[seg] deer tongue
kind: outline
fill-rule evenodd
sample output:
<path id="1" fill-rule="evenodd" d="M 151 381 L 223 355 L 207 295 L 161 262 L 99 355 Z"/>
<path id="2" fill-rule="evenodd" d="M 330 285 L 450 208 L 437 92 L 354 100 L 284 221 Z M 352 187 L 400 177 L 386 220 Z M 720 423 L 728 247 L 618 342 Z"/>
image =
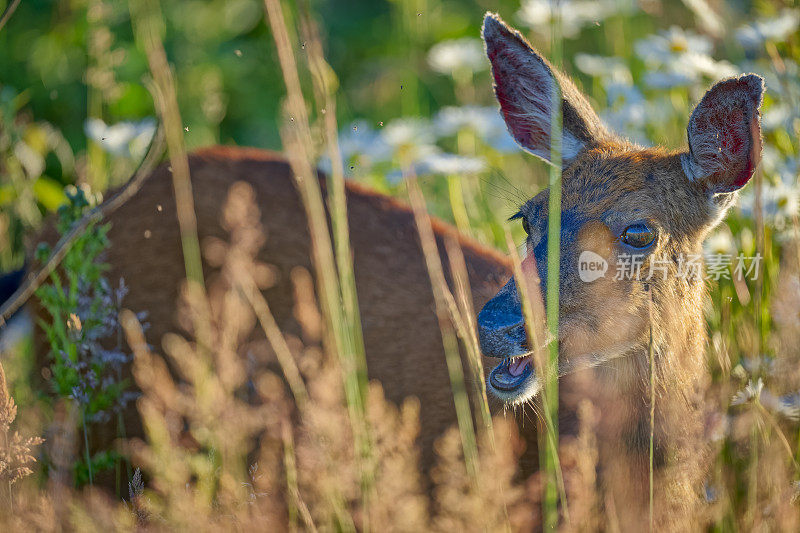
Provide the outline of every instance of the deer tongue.
<path id="1" fill-rule="evenodd" d="M 517 377 L 521 375 L 525 369 L 526 365 L 530 364 L 530 356 L 526 356 L 521 358 L 515 359 L 509 364 L 508 370 L 509 374 L 515 377 Z"/>
<path id="2" fill-rule="evenodd" d="M 532 369 L 530 356 L 512 360 L 507 359 L 500 363 L 490 374 L 490 379 L 491 383 L 496 389 L 504 391 L 513 391 L 520 387 L 532 373 Z"/>

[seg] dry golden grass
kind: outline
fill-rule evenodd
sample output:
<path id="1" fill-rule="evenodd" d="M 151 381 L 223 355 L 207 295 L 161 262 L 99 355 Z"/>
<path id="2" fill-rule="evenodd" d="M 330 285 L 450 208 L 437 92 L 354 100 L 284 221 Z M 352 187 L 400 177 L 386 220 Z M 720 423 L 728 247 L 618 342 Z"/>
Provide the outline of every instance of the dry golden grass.
<path id="1" fill-rule="evenodd" d="M 428 491 L 418 466 L 419 405 L 414 400 L 397 407 L 386 400 L 379 384 L 370 384 L 364 417 L 372 440 L 369 468 L 372 497 L 363 499 L 362 467 L 351 428 L 339 359 L 320 346 L 320 319 L 308 273 L 295 271 L 296 313 L 304 329 L 303 339 L 281 334 L 279 340 L 266 333 L 258 346 L 246 345 L 256 358 L 241 357 L 243 340 L 255 329 L 265 327 L 247 290 L 264 288 L 272 282 L 269 266 L 255 263 L 255 255 L 266 240 L 258 224 L 259 214 L 248 186 L 239 183 L 230 190 L 224 223 L 231 236 L 228 242 L 206 242 L 205 249 L 212 261 L 219 260 L 221 275 L 211 283 L 206 297 L 184 290 L 183 322 L 189 326 L 189 335 L 170 334 L 164 341 L 164 357 L 144 345 L 136 318 L 126 313 L 124 321 L 130 344 L 136 351 L 134 376 L 143 393 L 137 404 L 146 428 L 146 439 L 129 443 L 128 450 L 143 474 L 130 480 L 130 494 L 121 502 L 91 489 L 76 492 L 59 480 L 59 469 L 68 467 L 76 449 L 68 407 L 58 407 L 48 443 L 51 461 L 50 481 L 40 488 L 33 483 L 13 483 L 31 472 L 38 438 L 24 438 L 9 430 L 17 409 L 5 386 L 0 387 L 2 403 L 4 509 L 0 522 L 4 528 L 34 527 L 40 530 L 209 530 L 224 529 L 441 531 L 531 530 L 540 527 L 541 478 L 519 479 L 517 459 L 521 450 L 514 422 L 501 417 L 494 420 L 492 433 L 480 433 L 476 473 L 467 470 L 460 433 L 454 428 L 435 446 L 439 459 L 432 473 L 433 487 Z M 691 529 L 736 516 L 730 527 L 751 530 L 795 530 L 800 522 L 792 485 L 797 469 L 780 436 L 788 427 L 754 401 L 729 415 L 731 450 L 715 451 L 751 459 L 753 492 L 746 508 L 738 508 L 737 480 L 722 460 L 712 480 L 716 491 Z M 561 440 L 560 454 L 572 520 L 561 525 L 565 531 L 614 530 L 627 509 L 604 499 L 597 480 L 596 409 L 584 401 L 579 410 L 580 429 L 576 438 Z M 210 317 L 207 349 L 199 349 L 191 329 L 198 313 Z M 297 372 L 298 383 L 291 386 L 283 372 Z M 281 362 L 276 356 L 280 350 L 288 350 Z"/>

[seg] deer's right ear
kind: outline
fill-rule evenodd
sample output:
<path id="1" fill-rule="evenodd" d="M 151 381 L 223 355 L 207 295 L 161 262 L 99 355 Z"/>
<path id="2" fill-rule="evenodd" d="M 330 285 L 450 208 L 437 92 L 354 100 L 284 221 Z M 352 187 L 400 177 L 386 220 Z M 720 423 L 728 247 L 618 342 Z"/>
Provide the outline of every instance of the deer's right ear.
<path id="1" fill-rule="evenodd" d="M 761 157 L 762 142 L 759 111 L 764 91 L 764 80 L 753 73 L 739 77 L 727 79 L 719 82 L 706 93 L 691 115 L 687 130 L 689 153 L 683 155 L 682 160 L 684 171 L 690 180 L 701 182 L 711 193 L 728 193 L 742 188 L 750 179 Z"/>
<path id="2" fill-rule="evenodd" d="M 540 55 L 535 51 L 519 33 L 506 25 L 497 14 L 487 13 L 484 19 L 482 34 L 485 42 L 487 55 L 491 63 L 495 92 L 503 116 L 510 133 L 523 148 L 533 154 L 549 161 L 551 150 L 551 121 L 554 90 L 560 86 L 562 98 L 562 159 L 564 167 L 578 154 L 583 147 L 608 135 L 596 114 L 583 96 L 569 79 L 558 72 Z"/>

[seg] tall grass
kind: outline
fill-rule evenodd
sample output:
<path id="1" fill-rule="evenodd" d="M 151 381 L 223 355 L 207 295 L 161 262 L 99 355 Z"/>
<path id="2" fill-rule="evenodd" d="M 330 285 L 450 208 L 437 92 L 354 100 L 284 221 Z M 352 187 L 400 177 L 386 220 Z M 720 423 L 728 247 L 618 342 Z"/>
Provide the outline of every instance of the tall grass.
<path id="1" fill-rule="evenodd" d="M 457 176 L 409 184 L 429 268 L 462 429 L 441 446 L 453 453 L 439 463 L 438 509 L 424 510 L 415 501 L 395 516 L 379 490 L 362 490 L 395 479 L 417 497 L 414 481 L 400 475 L 417 472 L 413 460 L 386 467 L 391 476 L 369 475 L 383 458 L 379 433 L 411 456 L 413 448 L 397 428 L 413 433 L 413 423 L 383 426 L 366 420 L 372 407 L 366 378 L 349 246 L 342 160 L 337 139 L 335 77 L 322 54 L 321 41 L 306 3 L 290 6 L 301 26 L 301 39 L 294 39 L 284 23 L 288 3 L 265 2 L 288 93 L 283 134 L 309 215 L 319 296 L 326 325 L 326 354 L 341 356 L 342 379 L 329 376 L 331 390 L 344 389 L 343 413 L 323 401 L 318 376 L 308 370 L 313 351 L 302 353 L 281 332 L 254 277 L 241 269 L 231 297 L 240 298 L 256 316 L 289 386 L 292 401 L 270 397 L 270 407 L 283 416 L 288 401 L 298 408 L 277 424 L 259 426 L 277 448 L 263 451 L 260 472 L 271 469 L 274 479 L 253 481 L 239 467 L 236 480 L 253 485 L 252 493 L 238 501 L 193 499 L 196 478 L 176 476 L 186 465 L 195 466 L 204 491 L 212 486 L 218 457 L 213 446 L 201 453 L 185 454 L 168 424 L 174 414 L 154 416 L 161 409 L 203 405 L 202 386 L 186 397 L 168 381 L 156 355 L 141 360 L 157 367 L 161 390 L 148 389 L 142 399 L 153 427 L 146 450 L 153 454 L 145 479 L 147 487 L 136 500 L 149 507 L 154 523 L 186 528 L 284 526 L 305 530 L 355 529 L 369 523 L 376 530 L 412 516 L 417 530 L 435 523 L 439 529 L 490 529 L 513 525 L 522 488 L 502 478 L 503 502 L 512 501 L 507 520 L 479 522 L 492 511 L 494 462 L 481 445 L 482 435 L 494 436 L 483 381 L 469 288 L 456 243 L 445 241 L 454 292 L 448 289 L 438 245 L 425 230 L 428 210 L 452 218 L 460 228 L 497 245 L 509 246 L 543 393 L 542 463 L 546 488 L 542 498 L 532 497 L 525 503 L 542 506 L 545 527 L 579 528 L 583 499 L 575 499 L 570 478 L 558 466 L 573 467 L 558 437 L 557 351 L 560 215 L 560 95 L 554 95 L 550 183 L 547 315 L 530 304 L 543 300 L 527 279 L 511 238 L 500 231 L 498 203 L 487 201 L 488 182 L 476 192 Z M 748 231 L 753 237 L 753 250 L 765 256 L 770 274 L 753 282 L 737 278 L 711 285 L 714 306 L 708 310 L 712 336 L 708 359 L 714 378 L 707 395 L 719 401 L 725 429 L 709 445 L 717 449 L 716 472 L 708 487 L 708 514 L 696 528 L 797 530 L 796 465 L 787 455 L 800 454 L 796 421 L 779 414 L 792 405 L 791 394 L 796 388 L 796 339 L 770 316 L 781 299 L 793 302 L 788 317 L 796 316 L 797 300 L 791 300 L 800 262 L 791 254 L 781 263 L 780 252 L 789 248 L 766 218 L 770 177 L 760 170 L 751 186 L 755 191 L 753 216 L 732 214 L 728 221 L 735 242 L 745 248 Z M 176 195 L 191 200 L 182 121 L 176 110 L 180 97 L 166 59 L 160 6 L 152 0 L 137 0 L 130 5 L 137 39 L 148 55 L 160 114 L 167 129 Z M 3 515 L 0 521 L 20 527 L 22 517 L 41 520 L 44 529 L 62 526 L 133 529 L 137 520 L 123 508 L 66 493 L 61 500 L 47 492 L 31 498 L 22 481 L 14 486 L 14 514 Z M 643 59 L 634 57 L 633 40 L 653 31 L 661 14 L 616 15 L 598 31 L 589 28 L 581 42 L 561 44 L 557 15 L 552 22 L 550 59 L 557 68 L 575 52 L 609 53 L 625 59 L 637 81 L 648 67 Z M 416 69 L 427 40 L 449 34 L 426 18 L 449 6 L 434 0 L 395 3 L 397 38 Z M 696 98 L 690 89 L 682 87 L 645 93 L 670 112 L 666 119 L 647 122 L 654 138 L 682 139 L 687 109 Z M 426 114 L 436 90 L 423 73 L 411 72 L 398 95 L 405 115 Z M 179 201 L 187 277 L 203 286 L 190 202 Z M 500 156 L 482 147 L 498 171 L 519 183 L 535 174 L 533 163 L 518 156 Z M 651 335 L 649 351 L 650 379 L 650 527 L 659 529 L 653 522 L 655 366 Z M 784 42 L 763 44 L 777 72 L 797 58 L 797 37 L 791 36 Z M 331 165 L 327 188 L 328 223 L 314 168 L 321 136 Z M 299 81 L 305 78 L 295 61 L 299 42 L 304 42 L 313 87 L 314 109 L 310 113 Z M 766 134 L 770 142 L 796 157 L 797 123 Z M 763 378 L 766 388 L 743 406 L 729 405 L 732 395 Z M 338 422 L 344 436 L 325 452 L 308 435 L 329 443 L 337 433 L 324 431 L 325 415 Z M 204 365 L 190 385 L 214 383 L 225 373 Z M 513 458 L 509 435 L 496 428 L 495 447 Z M 265 493 L 283 495 L 276 514 L 266 512 Z M 599 522 L 612 530 L 619 509 L 608 506 Z M 316 461 L 337 446 L 341 463 Z M 605 90 L 597 77 L 592 92 L 602 108 Z M 465 378 L 458 346 L 459 338 L 467 356 L 470 376 Z M 0 18 L 1 29 L 19 2 L 12 0 Z M 761 2 L 758 7 L 778 13 L 784 2 Z M 193 435 L 208 429 L 208 420 L 194 419 Z M 585 473 L 595 473 L 589 453 L 581 453 Z M 363 430 L 353 462 L 345 452 Z M 674 5 L 647 3 L 647 8 L 672 13 Z M 766 109 L 788 97 L 773 91 Z M 332 470 L 347 479 L 331 489 Z M 281 387 L 262 376 L 274 389 L 255 384 L 261 394 Z M 362 486 L 356 491 L 349 484 L 351 469 Z M 237 391 L 226 390 L 224 396 L 234 408 Z M 591 441 L 591 428 L 581 427 L 583 443 Z M 217 442 L 224 446 L 226 433 L 213 428 Z M 782 285 L 776 274 L 795 270 Z M 782 403 L 770 404 L 766 386 Z M 379 119 L 387 111 L 366 107 Z M 793 215 L 794 240 L 798 239 L 797 216 Z M 322 135 L 315 135 L 314 119 L 320 122 Z M 409 501 L 390 491 L 393 502 Z M 762 359 L 775 362 L 777 371 L 762 363 Z M 739 49 L 725 44 L 734 59 Z M 392 523 L 374 517 L 392 515 Z M 404 412 L 413 421 L 413 406 Z M 690 27 L 689 18 L 675 21 Z M 470 411 L 469 392 L 476 398 Z M 565 520 L 559 525 L 559 504 Z M 207 337 L 200 346 L 213 346 Z M 386 190 L 396 190 L 376 179 Z M 165 502 L 175 502 L 176 513 Z"/>
<path id="2" fill-rule="evenodd" d="M 166 142 L 170 160 L 171 170 L 187 278 L 194 290 L 205 291 L 193 198 L 188 158 L 184 141 L 184 126 L 181 119 L 173 73 L 169 66 L 163 44 L 163 37 L 165 30 L 162 12 L 158 0 L 133 0 L 129 6 L 137 42 L 146 53 L 153 82 L 153 95 L 156 100 L 156 107 L 164 127 Z"/>
<path id="3" fill-rule="evenodd" d="M 478 338 L 476 320 L 477 316 L 472 303 L 472 296 L 467 269 L 462 250 L 455 238 L 448 238 L 445 242 L 450 271 L 455 285 L 457 305 L 455 311 L 451 311 L 455 316 L 460 313 L 461 321 L 455 320 L 458 332 L 462 339 L 471 369 L 471 380 L 474 385 L 475 402 L 480 415 L 481 431 L 489 435 L 490 441 L 493 437 L 492 421 L 489 409 L 484 372 Z"/>
<path id="4" fill-rule="evenodd" d="M 448 302 L 452 301 L 452 295 L 448 291 L 441 260 L 423 197 L 413 174 L 407 174 L 405 178 L 414 215 L 433 292 L 437 318 L 440 327 L 450 381 L 455 403 L 461 442 L 468 472 L 476 485 L 479 481 L 478 476 L 479 467 L 477 443 L 469 401 L 465 385 L 464 376 L 455 329 L 451 321 L 455 314 L 451 315 Z"/>
<path id="5" fill-rule="evenodd" d="M 304 35 L 317 105 L 321 110 L 328 156 L 331 162 L 331 172 L 328 178 L 328 203 L 334 240 L 336 264 L 343 307 L 343 319 L 359 383 L 362 391 L 366 390 L 367 373 L 362 332 L 354 274 L 353 270 L 345 192 L 344 169 L 338 137 L 337 109 L 336 104 L 336 88 L 338 84 L 335 73 L 325 59 L 319 30 L 306 0 L 297 3 Z"/>
<path id="6" fill-rule="evenodd" d="M 653 301 L 652 290 L 648 287 L 648 318 L 649 330 L 648 349 L 650 408 L 649 431 L 649 448 L 648 452 L 649 456 L 648 472 L 649 476 L 649 526 L 651 531 L 654 531 L 654 458 L 655 436 L 655 403 L 656 399 L 655 386 L 655 357 L 653 331 Z"/>
<path id="7" fill-rule="evenodd" d="M 548 355 L 542 391 L 544 416 L 547 432 L 552 438 L 542 440 L 542 469 L 545 474 L 544 519 L 545 528 L 551 530 L 558 526 L 558 492 L 557 473 L 560 469 L 558 455 L 558 417 L 559 309 L 561 241 L 561 188 L 562 166 L 562 94 L 558 83 L 554 77 L 551 109 L 549 189 L 548 218 L 546 319 L 549 336 Z M 550 60 L 556 69 L 561 68 L 562 58 L 561 25 L 561 4 L 557 1 L 551 7 L 551 39 Z M 566 512 L 567 503 L 564 499 L 562 503 Z"/>
<path id="8" fill-rule="evenodd" d="M 322 194 L 314 166 L 315 156 L 307 108 L 303 95 L 293 49 L 280 0 L 265 0 L 265 8 L 278 53 L 287 93 L 285 107 L 287 120 L 282 130 L 282 138 L 307 215 L 312 244 L 312 253 L 321 305 L 326 324 L 326 334 L 330 336 L 329 349 L 338 354 L 343 372 L 351 425 L 362 463 L 362 496 L 368 500 L 371 492 L 372 476 L 369 465 L 371 450 L 369 430 L 365 420 L 366 382 L 366 367 L 350 250 L 343 176 L 337 155 L 331 158 L 339 163 L 331 175 L 330 205 L 334 231 L 336 259 L 334 255 Z M 322 56 L 321 47 L 309 15 L 306 11 L 305 23 L 313 49 L 310 54 L 310 61 L 316 82 L 317 91 L 328 116 L 325 129 L 331 150 L 337 150 L 335 112 L 326 65 Z M 368 510 L 370 506 L 366 502 L 363 509 Z"/>
<path id="9" fill-rule="evenodd" d="M 559 497 L 566 522 L 570 522 L 569 508 L 560 460 L 558 452 L 559 436 L 551 417 L 554 408 L 549 403 L 553 401 L 558 402 L 558 397 L 547 396 L 544 392 L 544 388 L 549 380 L 560 377 L 558 360 L 552 366 L 549 355 L 549 347 L 552 342 L 552 334 L 549 330 L 548 315 L 543 305 L 535 257 L 529 256 L 526 260 L 529 264 L 524 268 L 510 232 L 506 231 L 506 241 L 512 261 L 514 277 L 525 322 L 525 328 L 541 392 L 541 417 L 539 434 L 540 466 L 543 473 L 543 491 L 542 504 L 543 526 L 554 530 L 558 524 L 558 509 Z M 557 491 L 554 496 L 549 492 L 553 490 Z M 556 414 L 559 406 L 555 406 Z"/>

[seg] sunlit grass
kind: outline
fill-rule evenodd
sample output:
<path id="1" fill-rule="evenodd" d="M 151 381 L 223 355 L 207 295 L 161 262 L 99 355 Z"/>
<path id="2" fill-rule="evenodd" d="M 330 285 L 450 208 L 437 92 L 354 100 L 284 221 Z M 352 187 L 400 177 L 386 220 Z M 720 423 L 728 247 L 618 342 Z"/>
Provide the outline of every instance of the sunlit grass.
<path id="1" fill-rule="evenodd" d="M 560 213 L 560 111 L 554 111 L 551 169 L 525 155 L 500 149 L 478 131 L 485 121 L 465 125 L 453 134 L 437 133 L 424 143 L 418 138 L 396 147 L 384 160 L 364 158 L 349 148 L 350 121 L 364 117 L 377 134 L 360 148 L 375 147 L 396 117 L 416 117 L 435 130 L 442 126 L 436 112 L 446 106 L 475 104 L 495 110 L 486 71 L 434 72 L 424 60 L 435 42 L 476 36 L 481 13 L 473 6 L 455 8 L 437 0 L 394 2 L 380 20 L 389 23 L 364 37 L 354 30 L 361 12 L 333 13 L 321 4 L 322 36 L 306 3 L 292 5 L 287 32 L 277 1 L 268 0 L 271 35 L 243 22 L 219 3 L 181 13 L 186 3 L 162 4 L 138 0 L 130 6 L 140 53 L 125 43 L 130 62 L 115 75 L 124 78 L 125 94 L 98 105 L 98 91 L 83 86 L 82 72 L 62 73 L 77 66 L 44 53 L 61 41 L 60 57 L 74 58 L 73 41 L 81 41 L 79 23 L 61 22 L 51 30 L 29 23 L 33 10 L 22 4 L 14 18 L 0 22 L 10 52 L 2 62 L 8 75 L 3 90 L 16 84 L 20 99 L 3 96 L 4 177 L 0 191 L 0 229 L 10 235 L 39 224 L 40 213 L 19 207 L 44 205 L 46 184 L 82 181 L 102 187 L 121 158 L 101 143 L 84 144 L 82 126 L 67 122 L 76 86 L 90 116 L 113 122 L 140 119 L 153 110 L 135 94 L 142 72 L 149 69 L 158 97 L 155 108 L 166 128 L 181 220 L 187 277 L 202 288 L 199 249 L 193 225 L 186 148 L 213 141 L 278 147 L 278 123 L 307 205 L 314 240 L 318 286 L 331 349 L 341 356 L 351 420 L 365 458 L 372 447 L 364 419 L 367 383 L 344 200 L 344 179 L 356 179 L 404 198 L 407 189 L 395 171 L 402 171 L 400 157 L 419 146 L 484 160 L 487 167 L 478 173 L 434 172 L 411 185 L 419 219 L 424 223 L 428 210 L 488 245 L 513 252 L 522 232 L 504 221 L 517 206 L 545 186 L 550 186 L 547 308 L 558 309 Z M 731 27 L 712 38 L 710 57 L 731 62 L 739 70 L 769 73 L 764 115 L 766 145 L 772 152 L 742 196 L 746 209 L 731 212 L 726 235 L 736 250 L 764 257 L 762 273 L 756 280 L 733 278 L 710 283 L 708 364 L 712 374 L 712 393 L 725 418 L 746 425 L 744 434 L 725 433 L 717 458 L 713 487 L 724 505 L 715 527 L 756 527 L 770 486 L 763 478 L 764 468 L 777 446 L 794 482 L 798 480 L 797 468 L 784 456 L 787 446 L 800 458 L 800 430 L 756 401 L 752 412 L 730 404 L 733 394 L 761 378 L 773 395 L 790 397 L 799 386 L 790 369 L 798 357 L 785 324 L 773 311 L 778 300 L 791 297 L 796 273 L 782 283 L 780 273 L 800 267 L 800 256 L 780 259 L 798 238 L 796 200 L 798 139 L 796 64 L 800 56 L 796 34 L 770 39 L 745 52 L 735 35 L 743 25 L 755 23 L 756 12 L 719 7 Z M 702 36 L 709 34 L 702 17 L 677 3 L 630 4 L 630 8 L 587 23 L 563 39 L 531 24 L 527 35 L 555 63 L 575 77 L 607 119 L 635 138 L 679 148 L 684 142 L 687 113 L 714 77 L 705 75 L 683 85 L 663 88 L 647 84 L 647 76 L 680 65 L 680 42 L 671 40 L 669 60 L 637 52 L 636 43 L 675 24 Z M 476 479 L 479 435 L 491 425 L 476 339 L 471 301 L 452 243 L 445 243 L 457 289 L 449 296 L 443 287 L 441 257 L 431 280 L 436 291 L 464 450 L 470 474 Z M 558 471 L 557 313 L 550 312 L 545 326 L 552 341 L 538 366 L 544 379 L 542 457 L 547 488 L 542 504 L 547 527 L 555 527 L 568 506 Z M 309 393 L 265 301 L 245 277 L 241 287 L 276 353 L 298 407 L 306 404 Z M 574 58 L 581 52 L 620 59 L 628 76 L 620 81 L 610 72 L 585 73 Z M 56 136 L 40 123 L 27 129 L 31 118 L 65 130 L 78 171 L 52 162 Z M 294 444 L 288 436 L 283 445 L 287 494 L 297 496 Z M 320 155 L 328 158 L 329 227 L 314 170 Z M 31 26 L 27 36 L 38 52 L 31 68 L 20 68 L 20 26 Z M 6 264 L 20 264 L 22 242 L 13 235 L 1 243 Z M 292 500 L 291 523 L 300 528 L 315 528 L 301 499 Z M 755 9 L 768 21 L 782 13 L 783 2 L 762 2 Z M 286 84 L 280 84 L 272 54 L 262 51 L 277 38 L 278 58 Z M 649 457 L 651 503 L 654 454 L 652 410 Z M 655 408 L 653 353 L 649 354 L 651 410 Z M 115 20 L 108 28 L 122 41 L 129 30 Z M 520 5 L 508 2 L 497 8 L 511 20 Z M 14 197 L 20 176 L 37 186 Z M 470 393 L 477 399 L 477 427 L 471 427 Z M 471 365 L 465 378 L 459 353 L 459 339 Z M 781 182 L 789 193 L 773 203 Z M 331 43 L 327 61 L 321 50 L 326 39 Z M 273 104 L 288 89 L 286 106 Z M 203 18 L 207 8 L 226 15 Z M 783 104 L 789 110 L 783 120 L 777 109 Z M 342 511 L 340 526 L 352 524 Z M 18 154 L 29 156 L 21 166 Z M 7 14 L 20 3 L 11 1 Z"/>

